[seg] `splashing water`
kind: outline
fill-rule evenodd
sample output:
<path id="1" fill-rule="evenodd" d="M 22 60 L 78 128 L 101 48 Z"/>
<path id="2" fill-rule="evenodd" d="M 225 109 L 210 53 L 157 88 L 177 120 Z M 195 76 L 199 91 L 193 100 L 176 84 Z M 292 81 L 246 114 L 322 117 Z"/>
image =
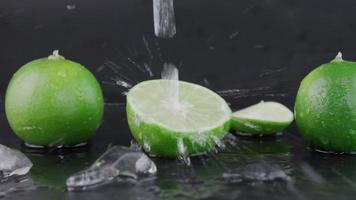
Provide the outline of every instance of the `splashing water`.
<path id="1" fill-rule="evenodd" d="M 174 11 L 173 0 L 153 0 L 153 6 L 154 24 L 155 34 L 157 37 L 164 38 L 172 38 L 176 33 L 175 16 Z"/>
<path id="2" fill-rule="evenodd" d="M 122 87 L 127 88 L 131 88 L 132 86 L 133 85 L 124 80 L 119 78 L 120 77 L 115 77 L 111 79 L 116 82 L 115 83 L 115 84 Z"/>
<path id="3" fill-rule="evenodd" d="M 178 153 L 179 155 L 178 154 L 178 159 L 182 161 L 187 165 L 189 166 L 191 165 L 191 161 L 189 156 L 187 156 L 187 151 L 186 147 L 182 138 L 179 138 L 177 142 Z"/>
<path id="4" fill-rule="evenodd" d="M 169 81 L 165 86 L 167 97 L 167 99 L 163 101 L 163 105 L 167 105 L 168 109 L 172 109 L 172 112 L 179 113 L 185 113 L 180 111 L 182 111 L 188 108 L 189 106 L 179 101 L 179 72 L 177 68 L 174 64 L 170 63 L 164 63 L 163 69 L 161 73 L 161 78 Z M 182 137 L 177 140 L 178 158 L 179 160 L 183 161 L 186 165 L 190 166 L 191 162 L 190 158 L 187 154 L 187 150 Z"/>
<path id="5" fill-rule="evenodd" d="M 166 89 L 167 99 L 162 102 L 165 105 L 173 111 L 176 112 L 182 111 L 186 106 L 183 104 L 179 102 L 179 72 L 177 68 L 174 64 L 170 63 L 164 63 L 163 69 L 161 73 L 161 78 L 167 80 L 171 80 L 165 85 Z"/>
<path id="6" fill-rule="evenodd" d="M 261 87 L 254 88 L 248 89 L 230 89 L 217 91 L 217 93 L 223 97 L 231 97 L 236 99 L 239 98 L 251 97 L 255 96 L 274 97 L 285 97 L 288 95 L 285 93 L 280 93 L 278 89 L 275 89 L 269 86 L 265 86 Z"/>
<path id="7" fill-rule="evenodd" d="M 234 32 L 229 35 L 229 39 L 232 39 L 236 37 L 239 33 L 237 30 L 236 32 Z"/>
<path id="8" fill-rule="evenodd" d="M 222 150 L 226 148 L 225 144 L 217 137 L 215 136 L 211 136 L 213 140 L 214 144 L 216 144 L 219 149 Z"/>
<path id="9" fill-rule="evenodd" d="M 179 72 L 175 65 L 172 63 L 164 63 L 163 69 L 161 73 L 161 77 L 162 79 L 171 80 L 177 80 L 175 81 L 179 80 Z"/>
<path id="10" fill-rule="evenodd" d="M 164 86 L 166 91 L 167 97 L 161 103 L 167 106 L 167 110 L 171 110 L 175 114 L 180 115 L 184 118 L 184 111 L 188 109 L 193 109 L 187 102 L 181 101 L 179 96 L 180 94 L 179 89 L 180 91 L 179 84 L 179 71 L 175 65 L 171 63 L 164 63 L 163 69 L 161 73 L 161 78 L 165 80 L 169 80 Z M 192 165 L 191 164 L 191 160 L 187 152 L 187 147 L 184 143 L 183 138 L 178 138 L 177 143 L 178 159 L 182 161 L 188 166 Z M 214 136 L 205 136 L 204 133 L 201 135 L 196 137 L 196 142 L 203 144 L 208 140 L 212 141 L 214 145 L 216 145 L 218 149 L 214 148 L 213 147 L 213 151 L 218 152 L 216 151 L 225 149 L 225 145 L 218 137 Z"/>

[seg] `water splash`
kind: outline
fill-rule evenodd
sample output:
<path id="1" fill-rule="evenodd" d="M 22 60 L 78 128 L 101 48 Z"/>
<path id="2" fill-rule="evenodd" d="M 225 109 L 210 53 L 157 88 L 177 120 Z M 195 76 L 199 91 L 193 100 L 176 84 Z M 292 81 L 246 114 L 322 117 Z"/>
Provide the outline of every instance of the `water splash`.
<path id="1" fill-rule="evenodd" d="M 285 71 L 287 69 L 286 67 L 282 67 L 284 68 L 272 69 L 266 70 L 260 74 L 258 76 L 262 78 L 262 77 L 271 76 L 271 75 Z"/>
<path id="2" fill-rule="evenodd" d="M 187 150 L 183 140 L 183 138 L 179 138 L 177 141 L 178 157 L 179 160 L 183 161 L 186 165 L 190 166 L 191 164 L 191 160 L 187 153 Z"/>
<path id="3" fill-rule="evenodd" d="M 234 32 L 229 35 L 229 39 L 233 39 L 235 37 L 239 34 L 239 31 L 235 31 L 237 32 Z"/>
<path id="4" fill-rule="evenodd" d="M 185 106 L 179 102 L 179 72 L 177 68 L 174 64 L 170 63 L 164 63 L 163 69 L 161 73 L 161 78 L 169 81 L 165 86 L 166 93 L 168 98 L 164 100 L 163 104 L 167 105 L 167 107 L 171 107 L 173 111 L 177 112 L 182 110 Z"/>
<path id="5" fill-rule="evenodd" d="M 142 149 L 140 145 L 134 140 L 131 140 L 130 143 L 130 147 L 131 149 L 140 150 Z"/>
<path id="6" fill-rule="evenodd" d="M 163 79 L 170 80 L 177 80 L 175 81 L 179 80 L 179 72 L 176 66 L 172 63 L 164 63 L 163 69 L 161 74 L 161 78 Z"/>
<path id="7" fill-rule="evenodd" d="M 218 94 L 224 97 L 242 98 L 249 97 L 257 96 L 278 97 L 285 97 L 288 95 L 285 93 L 281 93 L 280 90 L 278 90 L 268 86 L 262 86 L 264 87 L 260 87 L 248 89 L 230 89 L 217 91 Z"/>
<path id="8" fill-rule="evenodd" d="M 132 87 L 132 84 L 118 77 L 115 77 L 111 79 L 116 82 L 114 83 L 117 85 L 128 89 Z"/>
<path id="9" fill-rule="evenodd" d="M 105 106 L 125 106 L 126 104 L 125 103 L 117 102 L 105 102 Z"/>
<path id="10" fill-rule="evenodd" d="M 156 49 L 158 57 L 161 62 L 163 62 L 163 57 L 159 43 L 157 39 L 155 37 L 154 42 Z"/>
<path id="11" fill-rule="evenodd" d="M 215 36 L 214 34 L 211 34 L 208 38 L 206 42 L 207 45 L 209 50 L 215 50 L 215 47 L 212 43 L 213 40 Z"/>
<path id="12" fill-rule="evenodd" d="M 215 136 L 211 136 L 211 138 L 212 138 L 215 145 L 221 150 L 225 149 L 226 145 L 217 137 Z"/>
<path id="13" fill-rule="evenodd" d="M 149 44 L 145 36 L 143 36 L 142 39 L 146 50 L 151 60 L 155 59 L 154 58 L 153 54 L 149 46 Z"/>
<path id="14" fill-rule="evenodd" d="M 157 37 L 164 38 L 172 38 L 176 33 L 175 15 L 174 12 L 173 0 L 153 0 L 153 6 L 154 24 L 155 34 Z"/>
<path id="15" fill-rule="evenodd" d="M 149 153 L 151 151 L 151 147 L 150 143 L 146 140 L 144 140 L 143 145 L 143 147 L 144 151 Z"/>
<path id="16" fill-rule="evenodd" d="M 142 72 L 146 72 L 145 71 L 142 67 L 143 66 L 141 66 L 132 59 L 129 57 L 126 59 L 138 69 Z"/>
<path id="17" fill-rule="evenodd" d="M 154 75 L 151 69 L 147 63 L 144 63 L 144 67 L 146 71 L 150 77 L 154 77 L 152 76 Z"/>
<path id="18" fill-rule="evenodd" d="M 66 6 L 67 10 L 75 10 L 76 9 L 76 5 L 74 4 L 69 4 L 67 5 Z"/>
<path id="19" fill-rule="evenodd" d="M 206 77 L 205 79 L 204 77 L 203 82 L 205 86 L 209 86 L 210 84 L 208 79 Z"/>

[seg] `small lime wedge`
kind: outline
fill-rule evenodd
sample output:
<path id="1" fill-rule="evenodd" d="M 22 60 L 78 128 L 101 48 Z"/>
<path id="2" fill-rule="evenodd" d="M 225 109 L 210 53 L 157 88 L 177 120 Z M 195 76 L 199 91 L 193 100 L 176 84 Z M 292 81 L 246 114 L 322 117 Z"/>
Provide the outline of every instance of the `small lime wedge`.
<path id="1" fill-rule="evenodd" d="M 188 155 L 205 152 L 216 146 L 229 130 L 230 124 L 231 111 L 225 100 L 214 92 L 204 87 L 194 84 L 182 81 L 164 80 L 159 79 L 141 82 L 132 88 L 127 95 L 127 103 L 126 107 L 128 123 L 133 136 L 148 154 L 159 156 L 174 157 L 184 154 Z M 172 95 L 172 83 L 177 85 L 178 91 Z"/>
<path id="2" fill-rule="evenodd" d="M 275 102 L 266 102 L 262 101 L 259 103 L 235 112 L 232 115 L 232 129 L 242 133 L 253 135 L 271 135 L 280 132 L 290 125 L 294 118 L 292 112 L 285 106 L 279 103 Z"/>

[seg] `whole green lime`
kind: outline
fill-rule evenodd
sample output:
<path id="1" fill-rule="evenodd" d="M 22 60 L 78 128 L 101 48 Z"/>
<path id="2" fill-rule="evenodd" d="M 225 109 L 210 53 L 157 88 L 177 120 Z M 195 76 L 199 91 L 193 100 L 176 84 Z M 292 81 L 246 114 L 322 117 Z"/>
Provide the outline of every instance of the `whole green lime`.
<path id="1" fill-rule="evenodd" d="M 16 134 L 28 144 L 40 146 L 71 146 L 86 142 L 95 131 L 100 126 L 103 114 L 104 106 L 102 91 L 99 84 L 93 74 L 80 64 L 66 59 L 58 54 L 55 50 L 53 54 L 47 58 L 38 59 L 30 62 L 21 67 L 13 76 L 7 88 L 5 101 L 6 115 L 11 127 Z"/>
<path id="2" fill-rule="evenodd" d="M 295 118 L 300 132 L 306 140 L 310 142 L 311 146 L 319 150 L 337 152 L 344 152 L 348 153 L 356 151 L 356 62 L 344 61 L 339 53 L 337 57 L 329 63 L 324 64 L 314 70 L 303 79 L 298 92 L 295 105 Z"/>

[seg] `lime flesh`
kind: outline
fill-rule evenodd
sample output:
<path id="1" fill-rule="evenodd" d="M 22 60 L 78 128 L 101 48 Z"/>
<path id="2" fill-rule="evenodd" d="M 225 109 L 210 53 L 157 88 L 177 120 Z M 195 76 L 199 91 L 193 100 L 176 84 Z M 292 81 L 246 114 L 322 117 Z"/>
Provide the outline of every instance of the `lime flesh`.
<path id="1" fill-rule="evenodd" d="M 129 126 L 134 137 L 145 150 L 152 155 L 172 157 L 175 157 L 184 152 L 188 155 L 205 152 L 213 148 L 217 142 L 219 142 L 229 130 L 231 111 L 226 102 L 218 95 L 212 91 L 204 87 L 194 84 L 182 81 L 164 80 L 151 80 L 142 82 L 131 89 L 127 96 L 127 107 L 126 107 Z M 168 86 L 173 83 L 178 83 L 178 99 L 174 98 Z"/>
<path id="2" fill-rule="evenodd" d="M 269 135 L 279 133 L 289 126 L 293 119 L 293 114 L 288 108 L 281 104 L 276 102 L 266 102 L 262 101 L 259 103 L 235 112 L 232 115 L 232 123 L 231 125 L 233 129 L 239 132 L 252 135 Z"/>
<path id="3" fill-rule="evenodd" d="M 344 61 L 339 53 L 336 58 L 329 63 L 324 64 L 314 70 L 305 77 L 301 83 L 297 95 L 295 106 L 295 110 L 296 122 L 300 132 L 305 139 L 310 143 L 312 147 L 323 151 L 342 152 L 350 153 L 356 151 L 356 62 Z"/>

